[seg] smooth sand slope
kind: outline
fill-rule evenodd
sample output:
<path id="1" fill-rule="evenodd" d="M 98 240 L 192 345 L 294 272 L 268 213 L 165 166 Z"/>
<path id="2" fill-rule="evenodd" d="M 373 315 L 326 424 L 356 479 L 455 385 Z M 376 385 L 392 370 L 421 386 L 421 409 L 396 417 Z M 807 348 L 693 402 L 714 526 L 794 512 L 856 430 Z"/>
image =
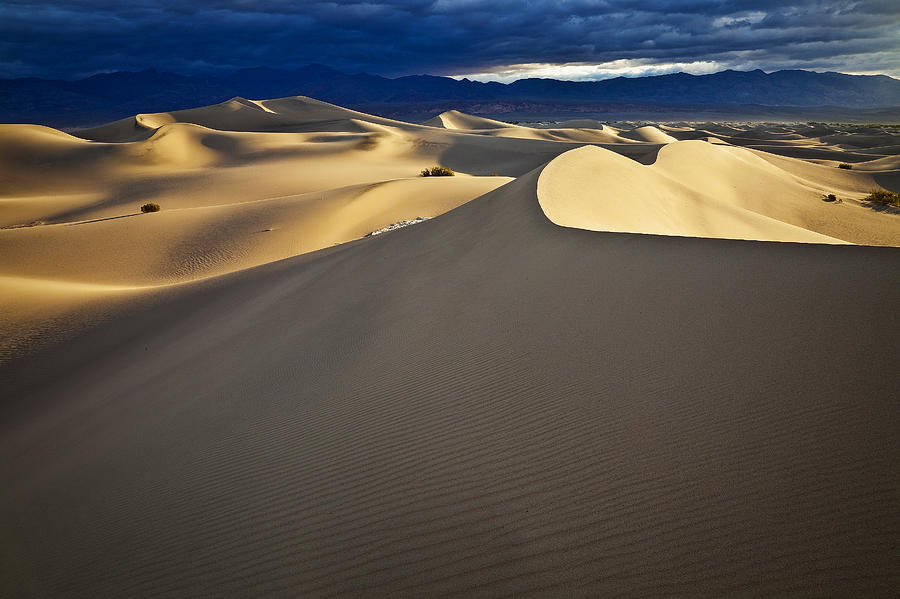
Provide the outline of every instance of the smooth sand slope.
<path id="1" fill-rule="evenodd" d="M 859 202 L 872 185 L 896 186 L 897 162 L 876 153 L 852 170 L 700 138 L 747 134 L 746 128 L 655 128 L 678 142 L 600 141 L 636 130 L 566 126 L 558 129 L 450 129 L 389 121 L 300 97 L 269 101 L 236 100 L 203 109 L 137 117 L 73 136 L 37 126 L 0 127 L 3 224 L 50 223 L 0 230 L 0 597 L 361 596 L 893 596 L 900 583 L 895 559 L 900 526 L 898 375 L 888 365 L 900 339 L 900 248 L 851 245 L 900 245 L 897 212 Z M 456 178 L 420 178 L 417 170 L 438 162 L 456 169 Z M 372 238 L 364 234 L 418 215 L 436 218 Z M 809 142 L 808 129 L 770 131 L 785 146 Z M 541 136 L 548 132 L 594 139 L 593 146 Z M 162 204 L 159 214 L 135 213 L 144 200 Z M 822 202 L 825 192 L 838 193 L 841 203 Z"/>
<path id="2" fill-rule="evenodd" d="M 827 203 L 810 201 L 810 196 L 827 187 L 796 175 L 788 168 L 777 167 L 744 148 L 722 147 L 699 141 L 682 141 L 662 147 L 653 165 L 643 165 L 605 149 L 589 146 L 569 152 L 550 162 L 542 172 L 539 188 L 541 206 L 549 218 L 558 225 L 601 231 L 818 243 L 900 243 L 900 222 L 867 209 L 834 211 Z M 827 170 L 815 165 L 808 165 L 809 170 Z M 836 179 L 840 177 L 829 170 L 825 175 Z M 833 180 L 831 189 L 841 184 Z"/>
<path id="3" fill-rule="evenodd" d="M 662 131 L 658 128 L 653 126 L 643 126 L 622 134 L 623 137 L 637 141 L 643 141 L 653 143 L 659 143 L 664 144 L 676 141 L 676 138 Z"/>
<path id="4" fill-rule="evenodd" d="M 424 122 L 423 125 L 450 129 L 471 130 L 494 129 L 520 129 L 517 125 L 464 113 L 456 110 L 450 110 L 442 113 Z"/>

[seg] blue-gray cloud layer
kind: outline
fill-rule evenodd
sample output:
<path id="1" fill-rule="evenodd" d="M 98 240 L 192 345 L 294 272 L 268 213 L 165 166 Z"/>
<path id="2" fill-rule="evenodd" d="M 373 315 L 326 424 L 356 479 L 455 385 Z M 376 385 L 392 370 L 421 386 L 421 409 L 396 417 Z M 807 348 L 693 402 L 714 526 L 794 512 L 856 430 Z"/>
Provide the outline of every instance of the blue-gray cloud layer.
<path id="1" fill-rule="evenodd" d="M 505 65 L 527 63 L 600 63 L 624 59 L 639 59 L 654 63 L 709 61 L 733 68 L 805 68 L 900 74 L 900 2 L 892 0 L 785 2 L 768 1 L 652 0 L 562 0 L 558 1 L 486 0 L 400 0 L 361 2 L 321 2 L 277 0 L 76 0 L 65 2 L 3 1 L 0 5 L 0 76 L 81 76 L 101 71 L 154 68 L 194 73 L 263 65 L 286 68 L 316 61 L 346 70 L 395 75 L 424 72 L 446 74 L 480 72 Z"/>

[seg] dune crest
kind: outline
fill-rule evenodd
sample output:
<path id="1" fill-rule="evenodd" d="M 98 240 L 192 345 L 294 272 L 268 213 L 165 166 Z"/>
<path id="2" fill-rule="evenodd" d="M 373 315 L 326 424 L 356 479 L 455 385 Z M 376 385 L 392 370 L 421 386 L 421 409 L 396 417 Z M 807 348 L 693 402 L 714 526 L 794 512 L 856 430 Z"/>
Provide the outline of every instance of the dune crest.
<path id="1" fill-rule="evenodd" d="M 537 188 L 538 201 L 548 218 L 558 225 L 588 230 L 718 238 L 815 243 L 866 243 L 866 234 L 860 235 L 852 219 L 846 222 L 824 219 L 822 202 L 817 199 L 806 181 L 762 159 L 748 150 L 714 145 L 699 141 L 680 141 L 662 147 L 654 164 L 643 165 L 602 148 L 587 146 L 562 154 L 542 169 Z M 879 215 L 859 212 L 852 216 L 868 220 L 877 228 Z"/>
<path id="2" fill-rule="evenodd" d="M 450 110 L 442 113 L 423 123 L 425 125 L 429 126 L 449 129 L 472 130 L 495 129 L 509 129 L 518 127 L 512 124 L 483 117 L 468 114 L 455 110 Z"/>
<path id="3" fill-rule="evenodd" d="M 642 126 L 627 132 L 620 133 L 621 136 L 636 141 L 664 144 L 675 142 L 676 138 L 662 131 L 658 128 L 654 126 Z"/>

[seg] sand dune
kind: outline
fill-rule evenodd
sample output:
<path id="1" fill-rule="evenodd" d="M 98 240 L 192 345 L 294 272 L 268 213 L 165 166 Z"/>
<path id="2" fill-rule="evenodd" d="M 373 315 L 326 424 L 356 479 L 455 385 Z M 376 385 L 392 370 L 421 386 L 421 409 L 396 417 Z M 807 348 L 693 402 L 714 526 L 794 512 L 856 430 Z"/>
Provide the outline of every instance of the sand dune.
<path id="1" fill-rule="evenodd" d="M 838 170 L 834 160 L 816 164 L 754 149 L 762 142 L 791 138 L 778 147 L 782 155 L 803 148 L 835 158 L 846 154 L 820 140 L 830 135 L 859 135 L 858 149 L 890 138 L 890 131 L 841 129 L 818 126 L 742 127 L 711 123 L 700 129 L 683 126 L 611 126 L 593 121 L 570 121 L 563 127 L 519 127 L 451 110 L 435 118 L 444 128 L 410 124 L 365 114 L 304 97 L 257 101 L 237 98 L 212 106 L 168 113 L 146 114 L 71 135 L 40 126 L 0 126 L 0 157 L 3 161 L 0 226 L 21 228 L 0 232 L 0 275 L 12 280 L 152 287 L 218 276 L 342 243 L 403 220 L 437 215 L 510 181 L 494 174 L 518 176 L 550 163 L 542 177 L 541 201 L 553 221 L 573 228 L 766 240 L 900 245 L 895 211 L 877 212 L 857 201 L 875 186 L 900 186 L 896 156 L 870 155 L 852 171 Z M 44 343 L 39 324 L 21 324 L 16 307 L 29 300 L 30 283 L 7 294 L 0 324 L 16 342 L 0 343 L 0 348 Z M 424 181 L 416 177 L 421 168 L 439 162 L 461 173 L 452 179 Z M 73 306 L 102 305 L 102 294 L 71 292 Z M 66 322 L 64 302 L 54 301 L 45 319 Z M 164 206 L 161 214 L 139 215 L 137 207 L 151 200 Z M 828 192 L 841 196 L 840 204 L 820 201 Z M 570 152 L 587 144 L 602 146 L 602 150 Z M 699 134 L 717 142 L 687 141 Z M 796 131 L 819 136 L 797 140 Z M 728 147 L 733 143 L 749 147 L 751 151 Z M 42 292 L 32 293 L 37 306 Z"/>
<path id="2" fill-rule="evenodd" d="M 676 138 L 668 134 L 653 126 L 642 126 L 631 131 L 620 133 L 621 136 L 631 140 L 663 144 L 674 142 Z"/>
<path id="3" fill-rule="evenodd" d="M 512 126 L 453 111 L 439 115 L 444 128 L 403 123 L 301 97 L 254 101 L 238 98 L 213 106 L 175 112 L 142 115 L 72 135 L 39 126 L 0 126 L 0 157 L 3 161 L 1 226 L 20 228 L 0 232 L 0 274 L 8 281 L 40 281 L 48 286 L 70 284 L 153 287 L 219 276 L 345 242 L 400 221 L 440 214 L 510 181 L 494 174 L 518 176 L 550 163 L 542 178 L 541 202 L 554 223 L 594 230 L 785 241 L 900 245 L 896 213 L 875 211 L 857 201 L 874 187 L 900 185 L 896 156 L 872 157 L 851 171 L 759 151 L 728 147 L 730 143 L 789 136 L 791 128 L 762 129 L 706 124 L 706 128 L 634 126 L 613 127 L 595 122 L 569 122 L 566 128 Z M 25 302 L 43 306 L 42 292 L 23 282 L 0 299 L 5 342 L 0 341 L 0 360 L 48 343 L 43 322 L 64 323 L 61 329 L 78 329 L 61 295 L 26 323 L 17 315 Z M 110 312 L 120 295 L 77 292 L 78 286 L 69 288 L 72 311 L 94 306 L 100 315 Z M 439 162 L 461 173 L 452 179 L 418 179 L 419 169 Z M 689 140 L 693 133 L 725 135 L 721 144 L 693 141 L 676 142 L 670 133 Z M 140 215 L 138 207 L 149 200 L 164 206 L 161 214 Z M 879 142 L 888 134 L 865 129 L 860 139 Z M 796 130 L 833 135 L 840 130 L 799 126 Z M 841 196 L 840 204 L 820 201 L 827 192 Z M 602 146 L 573 153 L 587 143 Z"/>
<path id="4" fill-rule="evenodd" d="M 880 157 L 896 155 L 897 137 L 900 133 L 896 127 L 867 125 L 828 125 L 821 123 L 782 125 L 764 124 L 744 125 L 721 123 L 695 123 L 692 127 L 684 126 L 664 129 L 667 133 L 680 140 L 693 139 L 703 139 L 708 136 L 717 138 L 729 144 L 753 148 L 774 154 L 824 162 L 864 162 Z"/>
<path id="5" fill-rule="evenodd" d="M 897 157 L 873 152 L 850 171 L 835 167 L 846 151 L 821 138 L 849 132 L 840 127 L 723 125 L 490 127 L 484 118 L 453 112 L 443 126 L 405 124 L 303 98 L 252 101 L 238 98 L 212 107 L 136 117 L 73 135 L 35 126 L 0 126 L 0 225 L 0 267 L 0 528 L 3 540 L 0 597 L 357 596 L 891 596 L 900 585 L 896 567 L 898 378 L 886 364 L 900 338 L 898 248 L 853 245 L 900 245 L 900 210 L 870 207 L 859 201 L 875 184 L 900 190 Z M 419 169 L 435 164 L 451 166 L 456 177 L 417 177 Z M 418 217 L 435 218 L 370 237 L 366 233 Z M 832 157 L 808 161 L 789 156 L 801 149 Z M 139 205 L 152 200 L 163 206 L 160 213 L 139 214 Z"/>
<path id="6" fill-rule="evenodd" d="M 444 216 L 367 241 L 205 282 L 140 304 L 144 318 L 121 318 L 55 351 L 78 358 L 65 381 L 33 382 L 58 360 L 51 351 L 18 368 L 12 384 L 29 388 L 30 406 L 6 406 L 3 475 L 8 537 L 22 573 L 8 581 L 13 594 L 31 584 L 52 595 L 216 592 L 231 595 L 596 595 L 725 594 L 736 588 L 753 595 L 813 593 L 824 587 L 838 594 L 888 595 L 897 583 L 891 547 L 899 527 L 891 498 L 896 471 L 894 382 L 870 356 L 895 340 L 896 250 L 590 233 L 555 227 L 546 220 L 535 198 L 538 171 Z M 847 281 L 867 311 L 846 310 L 845 290 L 834 281 Z M 47 509 L 64 498 L 66 512 L 50 519 Z"/>
<path id="7" fill-rule="evenodd" d="M 635 129 L 623 134 L 617 129 L 593 120 L 573 120 L 560 123 L 558 127 L 544 127 L 536 128 L 511 124 L 453 110 L 442 113 L 423 123 L 428 126 L 461 131 L 494 137 L 599 144 L 625 144 L 637 142 L 657 144 L 669 143 L 673 138 L 652 127 L 644 127 Z"/>
<path id="8" fill-rule="evenodd" d="M 541 206 L 547 216 L 556 224 L 592 230 L 670 235 L 819 243 L 841 243 L 838 239 L 827 237 L 744 208 L 739 202 L 740 196 L 736 194 L 723 198 L 716 195 L 728 186 L 728 181 L 705 182 L 712 188 L 709 193 L 699 191 L 678 179 L 680 168 L 666 169 L 671 163 L 664 163 L 662 151 L 657 162 L 658 168 L 644 166 L 607 150 L 587 146 L 578 150 L 573 150 L 552 161 L 542 172 L 538 190 Z M 607 179 L 602 187 L 598 187 L 589 179 L 581 177 L 580 172 L 605 172 L 616 173 Z M 686 144 L 703 142 L 679 142 Z"/>
<path id="9" fill-rule="evenodd" d="M 167 113 L 143 114 L 98 127 L 79 131 L 79 137 L 96 141 L 121 142 L 141 140 L 151 135 L 154 130 L 164 125 L 174 123 L 190 123 L 224 131 L 258 131 L 301 132 L 311 125 L 352 119 L 415 130 L 419 126 L 365 114 L 302 96 L 272 100 L 254 101 L 241 98 L 234 98 L 216 105 Z"/>
<path id="10" fill-rule="evenodd" d="M 590 128 L 545 128 L 537 129 L 522 127 L 515 129 L 508 129 L 492 130 L 489 134 L 499 137 L 512 137 L 526 139 L 541 139 L 546 140 L 598 144 L 632 144 L 638 141 L 623 137 L 617 132 L 611 131 L 607 128 L 602 130 Z"/>
<path id="11" fill-rule="evenodd" d="M 455 177 L 403 179 L 249 202 L 192 208 L 170 209 L 154 214 L 133 214 L 122 217 L 15 229 L 0 237 L 0 255 L 4 255 L 5 275 L 63 281 L 137 285 L 148 285 L 183 282 L 247 268 L 350 241 L 390 223 L 419 216 L 435 217 L 510 180 L 499 177 Z M 80 248 L 77 253 L 51 251 L 55 248 Z"/>
<path id="12" fill-rule="evenodd" d="M 513 129 L 518 128 L 517 125 L 464 113 L 454 110 L 450 110 L 442 113 L 423 123 L 424 125 L 449 129 L 475 130 L 486 129 Z"/>
<path id="13" fill-rule="evenodd" d="M 596 129 L 608 132 L 617 133 L 619 131 L 609 125 L 594 119 L 570 119 L 559 123 L 559 126 L 565 128 L 587 128 Z"/>
<path id="14" fill-rule="evenodd" d="M 543 170 L 538 195 L 546 215 L 556 224 L 589 230 L 780 241 L 900 245 L 900 231 L 895 220 L 861 206 L 830 205 L 820 201 L 826 190 L 838 191 L 843 195 L 870 189 L 877 184 L 868 176 L 779 157 L 761 158 L 759 154 L 745 149 L 718 146 L 699 141 L 684 141 L 670 144 L 660 150 L 655 163 L 644 166 L 606 149 L 589 146 L 562 154 Z M 595 173 L 594 177 L 584 177 L 586 172 Z"/>

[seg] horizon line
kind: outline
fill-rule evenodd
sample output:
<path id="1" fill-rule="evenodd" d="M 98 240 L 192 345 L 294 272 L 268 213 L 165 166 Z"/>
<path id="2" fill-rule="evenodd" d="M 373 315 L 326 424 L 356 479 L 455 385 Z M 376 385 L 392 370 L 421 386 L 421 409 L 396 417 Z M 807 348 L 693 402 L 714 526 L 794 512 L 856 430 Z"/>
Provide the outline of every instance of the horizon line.
<path id="1" fill-rule="evenodd" d="M 424 72 L 406 75 L 390 76 L 364 71 L 347 70 L 315 62 L 311 62 L 297 67 L 271 67 L 263 65 L 230 68 L 217 72 L 182 72 L 152 67 L 136 70 L 108 70 L 98 71 L 91 74 L 72 78 L 42 77 L 37 76 L 11 77 L 0 77 L 0 79 L 9 81 L 33 79 L 48 81 L 76 82 L 99 76 L 121 74 L 138 74 L 152 72 L 163 74 L 170 74 L 182 77 L 227 77 L 243 71 L 256 70 L 268 70 L 282 72 L 298 71 L 310 67 L 320 67 L 349 76 L 366 75 L 394 81 L 414 77 L 430 77 L 450 79 L 460 82 L 465 81 L 476 83 L 495 83 L 506 86 L 520 81 L 539 80 L 573 83 L 597 83 L 618 79 L 646 79 L 677 75 L 687 75 L 693 77 L 702 77 L 729 72 L 746 73 L 761 72 L 767 75 L 783 72 L 803 72 L 821 74 L 834 74 L 858 77 L 886 77 L 900 82 L 900 78 L 884 73 L 860 73 L 825 70 L 790 68 L 768 70 L 761 68 L 747 69 L 725 68 L 720 70 L 702 73 L 693 73 L 683 70 L 666 73 L 655 73 L 628 75 L 623 73 L 595 79 L 587 78 L 580 79 L 536 76 L 519 78 L 509 80 L 472 78 L 478 75 L 491 75 L 487 72 L 452 75 L 439 75 Z"/>

